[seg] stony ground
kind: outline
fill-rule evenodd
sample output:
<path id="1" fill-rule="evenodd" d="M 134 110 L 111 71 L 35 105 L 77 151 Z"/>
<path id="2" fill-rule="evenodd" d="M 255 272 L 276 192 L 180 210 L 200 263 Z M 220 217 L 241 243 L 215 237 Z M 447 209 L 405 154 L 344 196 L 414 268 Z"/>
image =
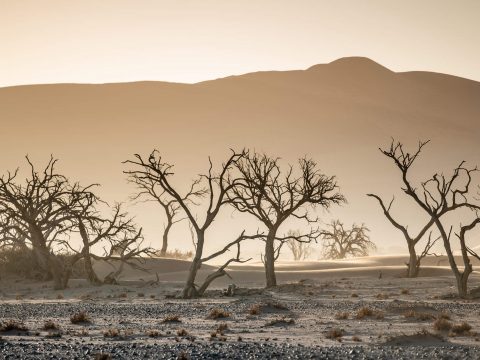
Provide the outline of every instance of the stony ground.
<path id="1" fill-rule="evenodd" d="M 236 297 L 223 297 L 220 291 L 211 291 L 207 298 L 199 300 L 181 300 L 169 298 L 172 288 L 162 284 L 153 287 L 117 286 L 94 288 L 79 287 L 67 294 L 36 290 L 29 286 L 16 286 L 15 293 L 5 291 L 0 304 L 0 358 L 12 359 L 93 358 L 174 358 L 260 359 L 277 358 L 304 359 L 313 358 L 352 359 L 480 359 L 480 308 L 478 300 L 460 300 L 448 294 L 454 290 L 451 277 L 403 279 L 341 278 L 323 282 L 303 281 L 283 285 L 272 291 L 257 289 L 241 289 Z M 71 317 L 83 313 L 87 320 L 72 324 Z"/>

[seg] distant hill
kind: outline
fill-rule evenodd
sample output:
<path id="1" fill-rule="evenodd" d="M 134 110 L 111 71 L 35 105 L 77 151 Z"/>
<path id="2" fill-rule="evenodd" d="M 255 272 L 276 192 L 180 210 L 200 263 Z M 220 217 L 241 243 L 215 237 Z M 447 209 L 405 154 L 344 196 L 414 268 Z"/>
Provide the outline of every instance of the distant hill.
<path id="1" fill-rule="evenodd" d="M 133 190 L 124 180 L 121 162 L 136 152 L 145 153 L 156 147 L 164 154 L 166 160 L 175 163 L 179 174 L 178 181 L 184 183 L 192 176 L 206 169 L 206 158 L 210 154 L 215 162 L 223 160 L 230 148 L 248 147 L 280 156 L 290 161 L 306 153 L 317 160 L 326 173 L 337 175 L 339 182 L 349 201 L 349 205 L 340 210 L 333 209 L 331 216 L 340 216 L 347 222 L 366 222 L 372 229 L 373 239 L 385 250 L 394 239 L 401 238 L 383 218 L 375 203 L 363 195 L 371 190 L 390 197 L 399 186 L 397 170 L 377 151 L 378 146 L 387 145 L 392 136 L 414 146 L 419 139 L 432 139 L 431 145 L 425 149 L 424 160 L 417 169 L 421 172 L 447 169 L 463 159 L 480 165 L 480 83 L 444 74 L 425 72 L 395 73 L 367 58 L 341 58 L 329 64 L 315 65 L 306 70 L 259 72 L 191 84 L 144 82 L 93 85 L 79 84 L 36 85 L 0 88 L 0 120 L 2 125 L 0 143 L 0 173 L 24 163 L 22 157 L 28 152 L 35 160 L 44 161 L 51 152 L 61 159 L 60 167 L 73 179 L 102 183 L 101 192 L 107 200 L 124 200 Z M 137 206 L 134 211 L 139 213 L 138 221 L 143 223 L 147 234 L 153 238 L 163 228 L 157 214 Z M 414 222 L 417 214 L 408 207 L 398 208 L 406 211 L 400 217 Z M 182 236 L 179 247 L 189 247 L 190 240 Z"/>

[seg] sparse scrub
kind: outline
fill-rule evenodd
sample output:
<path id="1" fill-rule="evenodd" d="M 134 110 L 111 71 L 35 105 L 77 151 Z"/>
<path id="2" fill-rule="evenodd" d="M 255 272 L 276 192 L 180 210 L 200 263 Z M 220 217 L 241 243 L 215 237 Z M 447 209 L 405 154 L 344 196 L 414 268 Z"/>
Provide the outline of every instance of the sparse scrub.
<path id="1" fill-rule="evenodd" d="M 161 336 L 161 333 L 157 330 L 149 330 L 147 333 L 148 337 L 155 338 L 157 338 Z"/>
<path id="2" fill-rule="evenodd" d="M 189 335 L 187 330 L 183 328 L 179 329 L 178 329 L 176 333 L 177 335 L 177 336 L 181 337 L 185 337 Z"/>
<path id="3" fill-rule="evenodd" d="M 435 316 L 433 314 L 425 312 L 417 312 L 413 310 L 410 310 L 406 312 L 404 314 L 405 319 L 406 318 L 413 318 L 420 321 L 424 321 L 431 320 L 435 319 Z"/>
<path id="4" fill-rule="evenodd" d="M 141 292 L 140 292 L 136 294 L 138 295 L 137 296 L 142 298 L 145 297 L 145 294 Z"/>
<path id="5" fill-rule="evenodd" d="M 384 300 L 385 300 L 389 298 L 389 295 L 388 294 L 380 293 L 375 296 L 377 298 L 375 299 Z"/>
<path id="6" fill-rule="evenodd" d="M 453 325 L 451 329 L 451 333 L 455 335 L 463 335 L 470 332 L 472 328 L 471 325 L 466 322 L 464 322 L 457 324 Z"/>
<path id="7" fill-rule="evenodd" d="M 96 355 L 95 353 L 94 360 L 111 360 L 112 358 L 110 354 L 104 353 L 97 353 Z"/>
<path id="8" fill-rule="evenodd" d="M 403 289 L 401 289 L 401 294 L 404 295 L 408 295 L 410 294 L 410 290 L 405 288 Z"/>
<path id="9" fill-rule="evenodd" d="M 335 314 L 335 319 L 338 320 L 345 320 L 349 318 L 349 313 L 347 312 L 339 312 Z"/>
<path id="10" fill-rule="evenodd" d="M 362 341 L 360 337 L 356 336 L 353 336 L 352 339 L 352 341 L 357 342 L 361 342 Z"/>
<path id="11" fill-rule="evenodd" d="M 230 317 L 230 313 L 220 308 L 215 308 L 211 310 L 208 316 L 208 319 L 213 319 L 226 318 Z"/>
<path id="12" fill-rule="evenodd" d="M 91 323 L 91 320 L 87 313 L 85 311 L 81 311 L 72 315 L 70 318 L 71 323 L 74 324 L 82 324 Z"/>
<path id="13" fill-rule="evenodd" d="M 291 325 L 295 324 L 295 320 L 290 318 L 289 319 L 284 317 L 282 318 L 272 319 L 265 324 L 266 327 L 273 326 L 280 326 Z"/>
<path id="14" fill-rule="evenodd" d="M 180 317 L 177 315 L 168 315 L 161 321 L 164 323 L 177 323 L 181 322 Z"/>
<path id="15" fill-rule="evenodd" d="M 341 339 L 344 335 L 344 330 L 342 329 L 336 328 L 332 328 L 334 329 L 330 329 L 326 334 L 326 336 L 328 339 L 340 341 Z"/>
<path id="16" fill-rule="evenodd" d="M 27 332 L 28 328 L 23 324 L 15 320 L 6 320 L 8 321 L 2 323 L 0 328 L 0 332 L 7 332 L 12 331 Z"/>
<path id="17" fill-rule="evenodd" d="M 384 313 L 380 311 L 371 309 L 372 308 L 366 307 L 362 307 L 357 311 L 356 318 L 359 319 L 363 319 L 367 317 L 373 317 L 377 319 L 383 319 L 384 317 Z"/>
<path id="18" fill-rule="evenodd" d="M 109 338 L 116 338 L 120 336 L 120 330 L 119 330 L 115 328 L 110 328 L 103 333 L 104 337 Z"/>
<path id="19" fill-rule="evenodd" d="M 354 293 L 352 293 L 351 296 L 353 298 L 358 298 L 358 294 Z"/>
<path id="20" fill-rule="evenodd" d="M 45 321 L 43 326 L 42 329 L 46 331 L 59 330 L 59 326 L 54 322 L 52 320 L 48 320 L 46 321 Z"/>
<path id="21" fill-rule="evenodd" d="M 452 323 L 445 319 L 441 318 L 436 320 L 435 321 L 433 324 L 433 328 L 438 331 L 447 331 L 451 330 L 452 326 Z"/>

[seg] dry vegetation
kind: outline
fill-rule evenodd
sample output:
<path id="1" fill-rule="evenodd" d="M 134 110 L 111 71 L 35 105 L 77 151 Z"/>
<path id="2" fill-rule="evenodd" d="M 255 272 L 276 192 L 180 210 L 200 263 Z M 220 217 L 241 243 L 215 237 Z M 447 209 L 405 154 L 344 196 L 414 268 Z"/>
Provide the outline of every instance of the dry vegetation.
<path id="1" fill-rule="evenodd" d="M 82 311 L 72 315 L 70 318 L 71 323 L 74 324 L 84 324 L 91 323 L 91 319 L 88 314 L 84 311 Z"/>
<path id="2" fill-rule="evenodd" d="M 220 308 L 215 308 L 213 309 L 212 309 L 207 317 L 209 319 L 215 319 L 228 318 L 230 317 L 230 313 Z"/>

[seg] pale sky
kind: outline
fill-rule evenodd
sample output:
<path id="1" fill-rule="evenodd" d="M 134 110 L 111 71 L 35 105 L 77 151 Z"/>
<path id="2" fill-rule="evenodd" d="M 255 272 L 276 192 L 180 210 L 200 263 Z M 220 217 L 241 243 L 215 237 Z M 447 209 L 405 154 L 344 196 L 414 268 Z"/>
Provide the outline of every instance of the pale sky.
<path id="1" fill-rule="evenodd" d="M 313 1 L 251 0 L 247 1 L 205 0 L 192 1 L 180 0 L 84 0 L 80 1 L 58 0 L 0 0 L 0 86 L 40 83 L 75 82 L 84 83 L 119 82 L 142 80 L 160 80 L 180 82 L 192 82 L 260 70 L 300 69 L 346 56 L 367 56 L 395 71 L 424 70 L 448 73 L 480 81 L 480 0 L 390 0 Z"/>

